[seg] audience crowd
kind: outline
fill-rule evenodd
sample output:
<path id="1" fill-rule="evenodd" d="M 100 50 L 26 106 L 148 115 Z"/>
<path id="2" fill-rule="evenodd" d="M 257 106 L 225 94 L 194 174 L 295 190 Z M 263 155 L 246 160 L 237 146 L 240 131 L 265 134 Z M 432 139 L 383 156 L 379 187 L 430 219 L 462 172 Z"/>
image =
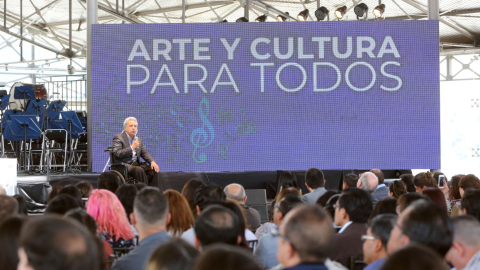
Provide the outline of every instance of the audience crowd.
<path id="1" fill-rule="evenodd" d="M 54 186 L 48 196 L 46 209 L 43 214 L 28 213 L 27 201 L 22 195 L 8 196 L 0 186 L 0 270 L 177 270 L 253 270 L 268 269 L 307 270 L 346 270 L 446 269 L 467 270 L 480 269 L 480 180 L 474 175 L 455 175 L 442 186 L 438 179 L 442 173 L 423 172 L 416 175 L 404 174 L 395 179 L 385 179 L 382 170 L 374 169 L 358 175 L 351 173 L 344 176 L 339 190 L 326 190 L 327 180 L 321 170 L 312 168 L 305 172 L 305 186 L 308 193 L 302 194 L 297 176 L 291 172 L 282 172 L 277 183 L 277 193 L 269 207 L 263 205 L 263 210 L 254 205 L 249 205 L 246 189 L 237 183 L 221 187 L 191 178 L 180 191 L 169 189 L 164 191 L 141 184 L 124 184 L 114 172 L 105 172 L 99 176 L 96 189 L 87 181 L 61 187 Z"/>

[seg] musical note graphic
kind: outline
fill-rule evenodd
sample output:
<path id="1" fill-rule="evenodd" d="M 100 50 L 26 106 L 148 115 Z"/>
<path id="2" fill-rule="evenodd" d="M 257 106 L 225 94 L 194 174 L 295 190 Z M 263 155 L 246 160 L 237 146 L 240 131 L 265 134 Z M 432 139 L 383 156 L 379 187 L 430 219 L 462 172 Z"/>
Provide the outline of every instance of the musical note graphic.
<path id="1" fill-rule="evenodd" d="M 203 153 L 198 154 L 198 160 L 197 157 L 197 150 L 200 148 L 205 148 L 211 145 L 214 139 L 215 135 L 214 129 L 211 123 L 208 118 L 209 108 L 209 103 L 207 98 L 203 97 L 200 103 L 199 108 L 199 115 L 202 121 L 202 126 L 194 130 L 193 131 L 190 136 L 190 141 L 194 147 L 194 150 L 192 156 L 195 162 L 200 163 L 204 163 L 207 159 L 207 154 Z"/>

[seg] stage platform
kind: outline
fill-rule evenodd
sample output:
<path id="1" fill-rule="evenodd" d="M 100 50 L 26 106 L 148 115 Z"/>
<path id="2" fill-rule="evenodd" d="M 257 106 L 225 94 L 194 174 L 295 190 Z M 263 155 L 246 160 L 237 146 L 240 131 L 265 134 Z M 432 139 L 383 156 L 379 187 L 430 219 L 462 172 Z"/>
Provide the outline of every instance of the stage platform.
<path id="1" fill-rule="evenodd" d="M 97 180 L 100 173 L 87 173 L 75 174 L 67 173 L 69 174 L 54 173 L 50 173 L 50 185 L 54 185 L 63 186 L 70 184 L 75 184 L 81 181 L 87 181 L 96 187 Z M 24 172 L 17 172 L 17 183 L 20 184 L 48 183 L 46 174 L 41 175 L 37 173 L 37 174 L 30 175 Z"/>
<path id="2" fill-rule="evenodd" d="M 163 190 L 172 189 L 176 190 L 180 192 L 187 181 L 193 178 L 202 180 L 206 183 L 211 183 L 223 187 L 232 183 L 238 183 L 244 186 L 245 189 L 267 189 L 267 198 L 273 198 L 276 192 L 276 183 L 278 178 L 282 171 L 250 171 L 246 172 L 160 172 L 160 182 L 158 187 Z M 75 184 L 81 181 L 89 181 L 95 189 L 97 186 L 97 180 L 100 173 L 90 173 L 84 172 L 80 174 L 72 174 L 50 173 L 50 185 L 55 186 L 64 186 L 70 184 Z M 326 182 L 325 187 L 332 190 L 338 190 L 343 181 L 344 175 L 352 172 L 357 174 L 364 171 L 351 170 L 347 171 L 337 170 L 323 170 Z M 17 175 L 18 184 L 47 183 L 47 176 L 38 174 L 30 175 L 20 171 Z M 305 183 L 305 171 L 293 171 L 297 178 L 298 183 L 304 194 L 308 193 Z M 407 173 L 411 173 L 410 169 L 406 171 L 398 170 L 384 170 L 385 179 L 398 179 L 399 174 Z"/>

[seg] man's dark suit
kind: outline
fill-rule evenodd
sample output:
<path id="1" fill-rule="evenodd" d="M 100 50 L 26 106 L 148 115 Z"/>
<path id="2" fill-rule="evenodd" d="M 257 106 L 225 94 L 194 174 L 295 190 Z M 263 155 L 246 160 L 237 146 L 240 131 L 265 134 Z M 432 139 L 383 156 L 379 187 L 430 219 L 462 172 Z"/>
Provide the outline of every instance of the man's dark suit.
<path id="1" fill-rule="evenodd" d="M 379 201 L 386 197 L 388 197 L 389 188 L 385 185 L 382 186 L 376 189 L 372 195 Z"/>
<path id="2" fill-rule="evenodd" d="M 357 223 L 353 222 L 341 233 L 336 234 L 334 238 L 335 243 L 335 247 L 332 253 L 331 260 L 336 261 L 348 268 L 350 268 L 350 257 L 355 257 L 356 260 L 363 260 L 363 241 L 361 240 L 361 236 L 366 234 L 367 229 L 367 225 L 363 223 Z M 363 268 L 359 266 L 360 269 Z"/>
<path id="3" fill-rule="evenodd" d="M 130 145 L 130 139 L 128 135 L 124 132 L 115 135 L 112 141 L 113 163 L 124 163 L 128 170 L 128 174 L 133 177 L 138 181 L 142 182 L 148 185 L 151 183 L 158 186 L 158 174 L 149 166 L 140 166 L 140 157 L 148 163 L 150 164 L 154 161 L 151 155 L 147 151 L 143 145 L 142 140 L 138 137 L 139 145 L 136 149 L 136 159 L 132 160 L 133 155 L 133 151 Z"/>

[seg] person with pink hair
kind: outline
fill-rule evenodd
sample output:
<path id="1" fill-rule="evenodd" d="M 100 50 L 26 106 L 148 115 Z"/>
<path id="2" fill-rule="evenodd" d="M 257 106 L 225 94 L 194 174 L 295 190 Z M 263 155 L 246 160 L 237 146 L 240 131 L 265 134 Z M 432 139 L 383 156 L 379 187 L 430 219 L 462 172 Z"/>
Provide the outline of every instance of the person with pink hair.
<path id="1" fill-rule="evenodd" d="M 87 206 L 87 213 L 93 217 L 98 225 L 97 232 L 100 236 L 110 244 L 112 248 L 130 248 L 135 245 L 133 240 L 135 236 L 131 228 L 124 208 L 114 193 L 104 189 L 98 189 L 91 192 Z"/>

